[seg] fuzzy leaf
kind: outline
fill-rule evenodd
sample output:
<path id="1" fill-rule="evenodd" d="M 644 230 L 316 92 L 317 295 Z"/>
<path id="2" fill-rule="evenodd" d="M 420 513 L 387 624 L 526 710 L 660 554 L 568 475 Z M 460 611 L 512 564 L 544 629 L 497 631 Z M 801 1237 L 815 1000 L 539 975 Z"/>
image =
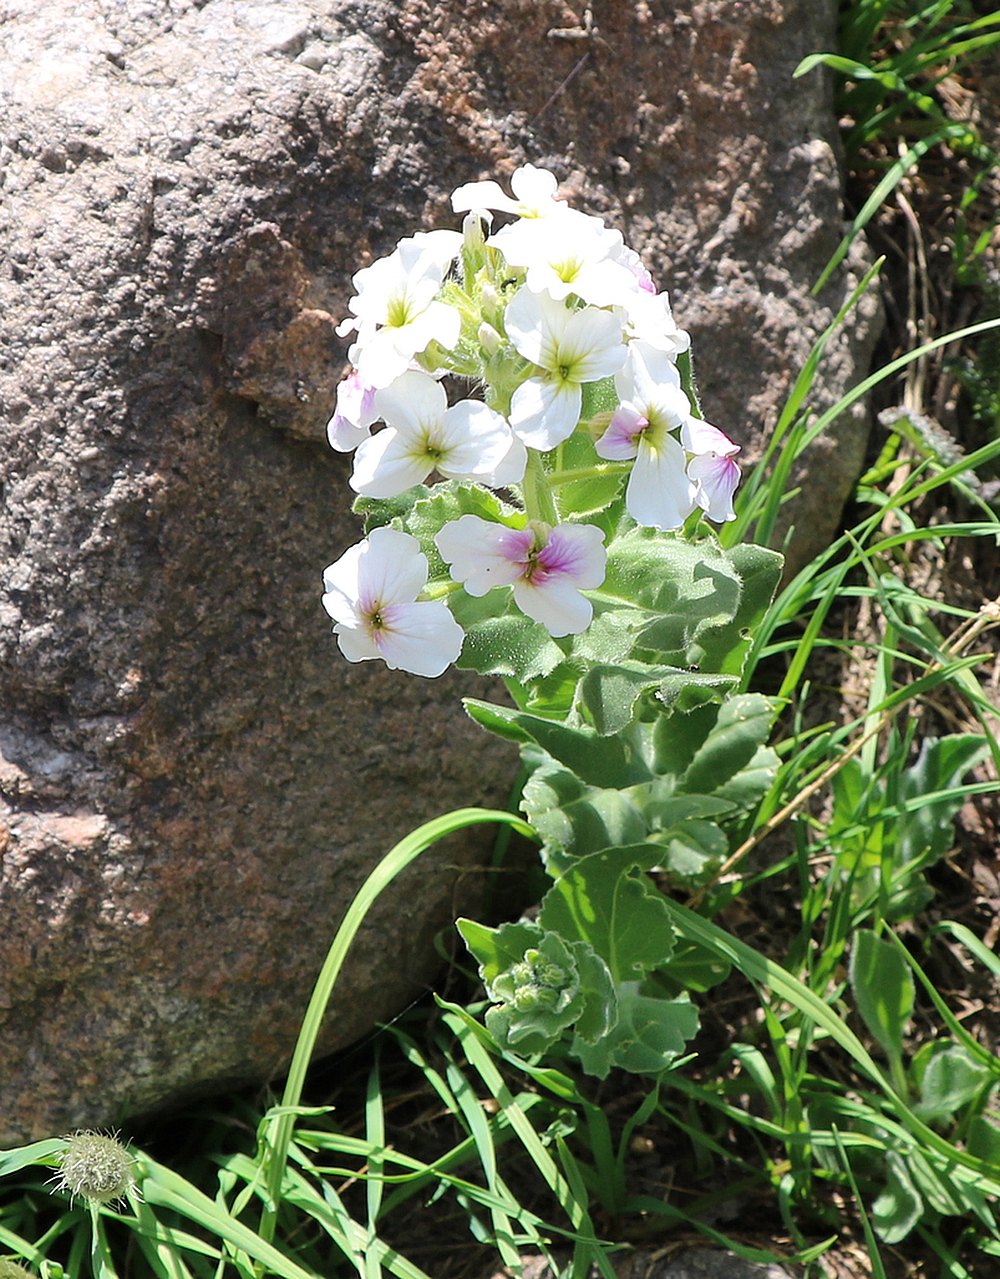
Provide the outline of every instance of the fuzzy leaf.
<path id="1" fill-rule="evenodd" d="M 923 1211 L 923 1201 L 913 1182 L 903 1159 L 890 1151 L 886 1156 L 888 1177 L 886 1187 L 873 1204 L 872 1214 L 876 1231 L 885 1243 L 891 1244 L 898 1243 L 907 1236 L 920 1219 Z"/>
<path id="2" fill-rule="evenodd" d="M 909 968 L 892 943 L 882 940 L 872 931 L 863 929 L 856 931 L 849 969 L 850 982 L 858 1010 L 869 1031 L 891 1057 L 898 1061 L 902 1056 L 904 1032 L 914 1006 L 914 984 Z"/>
<path id="3" fill-rule="evenodd" d="M 617 1026 L 596 1044 L 588 1045 L 575 1039 L 572 1050 L 586 1072 L 599 1078 L 605 1078 L 614 1066 L 634 1073 L 655 1075 L 667 1068 L 681 1053 L 698 1028 L 698 1012 L 686 994 L 670 999 L 652 997 L 639 993 L 637 989 L 619 990 Z"/>
<path id="4" fill-rule="evenodd" d="M 645 874 L 645 868 L 656 863 L 658 851 L 648 846 L 633 846 L 589 855 L 576 861 L 561 875 L 544 899 L 538 918 L 543 927 L 568 938 L 586 940 L 607 963 L 615 984 L 639 979 L 647 972 L 667 965 L 672 954 L 675 933 L 663 904 L 662 896 Z"/>

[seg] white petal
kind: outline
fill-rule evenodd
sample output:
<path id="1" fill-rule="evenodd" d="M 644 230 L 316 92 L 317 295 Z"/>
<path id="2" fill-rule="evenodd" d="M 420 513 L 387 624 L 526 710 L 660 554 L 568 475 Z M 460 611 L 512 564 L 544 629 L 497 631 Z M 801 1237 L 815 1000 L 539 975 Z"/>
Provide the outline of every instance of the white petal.
<path id="1" fill-rule="evenodd" d="M 571 314 L 564 305 L 545 294 L 536 294 L 523 287 L 507 306 L 503 322 L 509 339 L 523 357 L 542 368 L 553 370 L 557 367 L 557 354 L 560 340 L 571 318 Z"/>
<path id="2" fill-rule="evenodd" d="M 571 366 L 573 379 L 579 382 L 590 382 L 615 374 L 626 360 L 627 350 L 622 340 L 621 325 L 614 314 L 591 307 L 587 307 L 571 314 L 559 343 L 559 364 Z"/>
<path id="3" fill-rule="evenodd" d="M 415 537 L 385 526 L 373 530 L 366 540 L 367 548 L 361 556 L 358 571 L 358 579 L 361 600 L 374 599 L 380 606 L 413 602 L 426 583 L 428 574 L 428 564 Z"/>
<path id="4" fill-rule="evenodd" d="M 552 636 L 556 637 L 579 633 L 588 627 L 593 616 L 592 604 L 567 580 L 552 580 L 539 589 L 528 582 L 520 581 L 514 585 L 514 598 L 521 611 L 545 627 Z"/>
<path id="5" fill-rule="evenodd" d="M 336 621 L 348 624 L 356 623 L 359 617 L 358 604 L 360 595 L 359 576 L 360 562 L 368 544 L 364 541 L 349 548 L 340 558 L 325 569 L 323 574 L 324 592 L 322 603 L 328 614 Z"/>
<path id="6" fill-rule="evenodd" d="M 485 477 L 492 474 L 509 453 L 513 436 L 510 428 L 505 419 L 482 402 L 463 400 L 449 409 L 442 419 L 441 444 L 443 454 L 437 468 L 443 475 L 456 479 Z"/>
<path id="7" fill-rule="evenodd" d="M 544 208 L 550 202 L 555 201 L 558 185 L 556 178 L 552 173 L 529 163 L 517 168 L 511 178 L 511 186 L 514 193 L 523 206 L 537 210 Z"/>
<path id="8" fill-rule="evenodd" d="M 411 435 L 390 427 L 362 442 L 355 454 L 353 470 L 349 482 L 351 487 L 357 493 L 376 498 L 388 498 L 397 496 L 422 483 L 433 470 L 433 466 L 422 452 L 414 450 Z"/>
<path id="9" fill-rule="evenodd" d="M 441 384 L 426 373 L 411 370 L 404 373 L 390 384 L 376 393 L 375 406 L 378 416 L 382 416 L 390 426 L 400 428 L 409 433 L 423 433 L 427 427 L 438 422 L 443 416 L 447 408 L 447 397 Z"/>
<path id="10" fill-rule="evenodd" d="M 486 181 L 464 184 L 455 190 L 452 196 L 452 207 L 455 212 L 465 212 L 473 210 L 494 210 L 516 214 L 520 211 L 519 202 L 507 196 L 496 181 Z"/>
<path id="11" fill-rule="evenodd" d="M 526 446 L 542 451 L 548 451 L 569 437 L 573 432 L 580 417 L 582 398 L 580 386 L 575 383 L 563 383 L 553 379 L 531 378 L 517 388 L 512 398 L 509 420 L 512 429 Z"/>
<path id="12" fill-rule="evenodd" d="M 679 443 L 671 437 L 667 437 L 660 448 L 655 451 L 641 445 L 626 490 L 626 509 L 635 521 L 644 526 L 667 530 L 679 528 L 694 508 L 694 486 L 685 472 L 685 454 Z"/>
<path id="13" fill-rule="evenodd" d="M 382 656 L 372 637 L 371 631 L 367 624 L 360 622 L 356 625 L 340 624 L 334 627 L 334 632 L 337 636 L 338 644 L 342 654 L 348 661 L 357 662 L 379 658 Z"/>
<path id="14" fill-rule="evenodd" d="M 358 372 L 366 383 L 378 389 L 385 388 L 408 369 L 413 354 L 399 349 L 397 337 L 404 330 L 392 328 L 381 328 L 364 342 L 358 344 L 357 358 Z"/>
<path id="15" fill-rule="evenodd" d="M 390 669 L 401 669 L 414 674 L 432 678 L 440 676 L 448 666 L 458 658 L 464 642 L 464 633 L 443 601 L 419 601 L 405 605 L 398 605 L 387 611 L 386 625 L 376 633 L 375 639 L 379 652 Z"/>
<path id="16" fill-rule="evenodd" d="M 519 438 L 511 432 L 509 449 L 493 472 L 481 477 L 481 482 L 488 487 L 501 488 L 523 481 L 527 465 L 527 449 Z"/>

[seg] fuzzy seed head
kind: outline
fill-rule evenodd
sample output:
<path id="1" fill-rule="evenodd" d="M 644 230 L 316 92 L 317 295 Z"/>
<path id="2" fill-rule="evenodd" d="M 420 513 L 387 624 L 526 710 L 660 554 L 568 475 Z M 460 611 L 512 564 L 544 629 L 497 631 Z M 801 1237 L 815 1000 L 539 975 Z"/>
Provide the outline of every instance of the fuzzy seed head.
<path id="1" fill-rule="evenodd" d="M 23 1264 L 17 1260 L 12 1258 L 0 1258 L 0 1279 L 31 1279 L 32 1272 Z"/>
<path id="2" fill-rule="evenodd" d="M 128 1193 L 135 1188 L 134 1159 L 115 1136 L 84 1131 L 67 1138 L 68 1143 L 59 1162 L 55 1188 L 67 1191 L 72 1199 L 78 1195 L 86 1201 L 101 1204 L 124 1201 Z"/>

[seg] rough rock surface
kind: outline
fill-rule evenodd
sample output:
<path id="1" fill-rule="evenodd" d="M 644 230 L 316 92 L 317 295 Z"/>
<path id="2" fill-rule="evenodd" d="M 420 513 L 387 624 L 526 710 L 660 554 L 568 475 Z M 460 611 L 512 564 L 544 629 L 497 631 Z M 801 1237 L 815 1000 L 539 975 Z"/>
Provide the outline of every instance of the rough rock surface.
<path id="1" fill-rule="evenodd" d="M 847 291 L 842 277 L 818 303 L 807 292 L 843 229 L 832 115 L 821 78 L 790 79 L 799 57 L 832 41 L 834 0 L 701 0 L 688 6 L 594 4 L 597 33 L 579 25 L 580 8 L 550 0 L 288 0 L 0 0 L 0 999 L 0 1143 L 116 1118 L 192 1088 L 272 1075 L 286 1060 L 310 985 L 340 912 L 381 851 L 417 822 L 458 804 L 496 802 L 508 785 L 508 755 L 465 725 L 455 697 L 465 680 L 422 681 L 340 661 L 318 605 L 319 570 L 357 537 L 341 460 L 322 441 L 344 355 L 334 332 L 355 269 L 419 225 L 449 224 L 447 196 L 458 182 L 506 173 L 525 158 L 554 167 L 577 202 L 617 223 L 645 256 L 695 338 L 706 415 L 750 446 L 761 439 L 810 343 Z M 329 1021 L 325 1047 L 346 1043 L 401 1003 L 431 971 L 430 931 L 452 911 L 454 848 L 422 862 L 379 906 L 356 947 Z M 820 537 L 835 517 L 864 442 L 856 418 L 823 456 L 809 520 Z M 833 351 L 828 393 L 862 372 L 873 327 L 867 312 Z"/>

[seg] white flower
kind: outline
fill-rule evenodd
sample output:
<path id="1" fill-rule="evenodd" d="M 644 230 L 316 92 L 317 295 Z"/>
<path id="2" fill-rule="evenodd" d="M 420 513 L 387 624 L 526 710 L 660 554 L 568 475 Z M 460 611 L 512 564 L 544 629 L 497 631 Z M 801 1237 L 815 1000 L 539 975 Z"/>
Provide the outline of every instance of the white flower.
<path id="1" fill-rule="evenodd" d="M 689 334 L 678 327 L 671 311 L 668 295 L 665 291 L 658 294 L 641 286 L 624 301 L 626 335 L 668 354 L 675 356 L 689 349 L 691 344 Z"/>
<path id="2" fill-rule="evenodd" d="M 370 428 L 379 416 L 374 407 L 375 388 L 365 385 L 355 368 L 338 385 L 334 415 L 328 423 L 327 434 L 331 447 L 340 452 L 350 452 L 370 436 Z"/>
<path id="3" fill-rule="evenodd" d="M 621 340 L 621 325 L 612 313 L 589 307 L 574 311 L 545 294 L 536 294 L 522 288 L 506 308 L 505 327 L 513 346 L 540 371 L 517 388 L 511 402 L 510 425 L 525 445 L 546 452 L 571 435 L 580 417 L 582 401 L 581 385 L 615 374 L 624 362 L 626 350 Z"/>
<path id="4" fill-rule="evenodd" d="M 479 597 L 497 586 L 511 585 L 518 608 L 556 637 L 579 633 L 589 625 L 594 612 L 591 604 L 580 591 L 599 587 L 605 578 L 606 558 L 602 530 L 592 525 L 564 524 L 551 529 L 536 525 L 514 529 L 468 514 L 444 526 L 434 540 L 454 579 L 462 583 L 468 594 Z"/>
<path id="5" fill-rule="evenodd" d="M 510 180 L 515 199 L 507 196 L 497 182 L 491 180 L 466 184 L 456 189 L 452 196 L 452 207 L 455 212 L 466 212 L 476 210 L 494 210 L 528 218 L 538 218 L 564 213 L 568 207 L 557 199 L 557 180 L 550 172 L 527 163 L 515 171 Z"/>
<path id="6" fill-rule="evenodd" d="M 376 388 L 386 387 L 409 367 L 413 359 L 434 340 L 449 348 L 457 343 L 462 320 L 457 310 L 435 299 L 462 240 L 457 232 L 440 231 L 420 234 L 400 242 L 394 252 L 356 273 L 352 281 L 358 293 L 348 301 L 351 314 L 336 330 L 342 336 L 357 329 L 358 335 L 354 356 L 362 382 Z"/>
<path id="7" fill-rule="evenodd" d="M 605 227 L 601 220 L 568 209 L 562 217 L 523 220 L 503 228 L 488 239 L 487 244 L 501 251 L 509 264 L 526 269 L 526 287 L 534 293 L 546 293 L 561 301 L 572 294 L 593 305 L 624 305 L 639 288 L 639 282 L 628 266 L 616 259 L 625 247 L 620 233 Z"/>
<path id="8" fill-rule="evenodd" d="M 342 654 L 352 663 L 381 657 L 391 669 L 400 669 L 427 677 L 437 677 L 458 657 L 465 635 L 443 601 L 421 601 L 417 598 L 427 582 L 428 564 L 416 538 L 388 527 L 380 527 L 325 569 L 323 606 L 336 623 L 334 629 Z"/>
<path id="9" fill-rule="evenodd" d="M 695 486 L 685 469 L 687 458 L 684 450 L 671 432 L 687 423 L 691 410 L 674 363 L 664 353 L 642 343 L 631 343 L 625 367 L 615 377 L 616 388 L 621 403 L 594 449 L 600 457 L 610 460 L 635 459 L 626 490 L 626 510 L 640 524 L 665 530 L 680 527 L 696 505 Z"/>
<path id="10" fill-rule="evenodd" d="M 439 382 L 423 372 L 406 372 L 375 395 L 375 412 L 386 421 L 388 428 L 364 440 L 357 449 L 350 483 L 356 492 L 381 499 L 396 496 L 421 483 L 435 470 L 446 477 L 504 485 L 522 480 L 527 457 L 504 418 L 479 401 L 464 400 L 449 409 L 445 391 Z"/>
<path id="11" fill-rule="evenodd" d="M 695 500 L 711 520 L 722 523 L 736 518 L 733 506 L 733 495 L 741 477 L 738 464 L 733 460 L 740 448 L 719 429 L 702 420 L 689 418 L 682 429 L 681 440 L 688 453 L 693 455 L 687 464 L 687 474 L 696 485 Z"/>

